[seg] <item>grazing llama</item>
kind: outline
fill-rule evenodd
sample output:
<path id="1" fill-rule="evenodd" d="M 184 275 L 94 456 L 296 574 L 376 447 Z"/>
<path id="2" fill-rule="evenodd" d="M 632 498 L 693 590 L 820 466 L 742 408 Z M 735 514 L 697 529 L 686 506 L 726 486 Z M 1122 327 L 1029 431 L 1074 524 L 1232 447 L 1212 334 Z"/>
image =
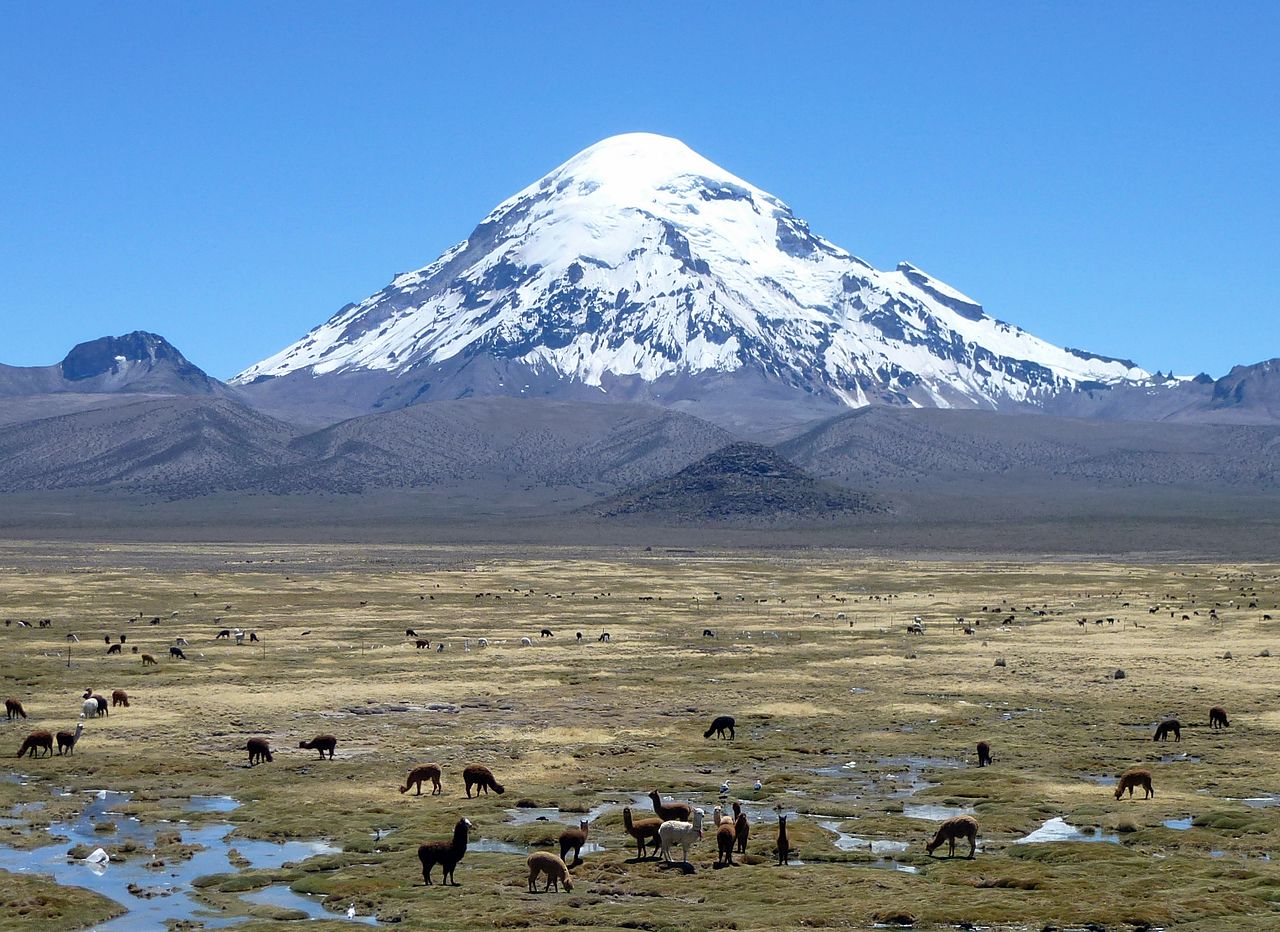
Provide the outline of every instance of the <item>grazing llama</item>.
<path id="1" fill-rule="evenodd" d="M 1209 712 L 1210 728 L 1213 729 L 1226 728 L 1230 725 L 1225 709 L 1221 707 L 1212 707 Z"/>
<path id="2" fill-rule="evenodd" d="M 993 760 L 990 753 L 990 746 L 988 742 L 984 741 L 980 741 L 977 745 L 978 765 L 980 767 L 991 765 Z"/>
<path id="3" fill-rule="evenodd" d="M 926 852 L 931 855 L 944 842 L 948 843 L 948 857 L 954 857 L 957 840 L 963 838 L 968 840 L 970 848 L 968 857 L 972 859 L 976 852 L 976 839 L 978 831 L 978 823 L 973 817 L 968 815 L 952 817 L 943 822 L 939 827 L 933 838 L 926 846 Z"/>
<path id="4" fill-rule="evenodd" d="M 7 698 L 5 703 L 7 718 L 11 720 L 19 718 L 27 719 L 27 714 L 21 702 L 14 698 Z"/>
<path id="5" fill-rule="evenodd" d="M 718 738 L 727 738 L 729 740 L 733 740 L 735 736 L 735 719 L 731 716 L 719 716 L 713 719 L 709 728 L 704 733 L 704 738 L 710 738 L 713 734 Z"/>
<path id="6" fill-rule="evenodd" d="M 471 787 L 476 785 L 476 796 L 478 797 L 481 788 L 488 796 L 490 788 L 500 796 L 505 792 L 505 787 L 497 782 L 489 768 L 482 765 L 468 765 L 463 772 L 463 776 L 467 798 L 472 798 Z"/>
<path id="7" fill-rule="evenodd" d="M 301 741 L 298 746 L 302 749 L 316 749 L 319 753 L 320 759 L 324 759 L 327 751 L 328 759 L 333 760 L 337 741 L 336 736 L 326 734 L 319 735 L 308 741 Z"/>
<path id="8" fill-rule="evenodd" d="M 528 878 L 528 891 L 532 893 L 538 892 L 536 882 L 539 875 L 544 875 L 547 880 L 541 892 L 548 892 L 554 887 L 558 893 L 561 882 L 566 892 L 573 891 L 573 882 L 568 867 L 563 859 L 549 852 L 539 851 L 528 855 L 527 862 L 529 871 Z"/>
<path id="9" fill-rule="evenodd" d="M 409 772 L 404 786 L 399 788 L 399 792 L 404 794 L 413 786 L 417 787 L 415 795 L 421 796 L 422 783 L 426 780 L 430 780 L 434 786 L 430 795 L 441 795 L 442 791 L 440 782 L 441 772 L 440 765 L 433 763 L 429 763 L 415 768 Z"/>
<path id="10" fill-rule="evenodd" d="M 1155 796 L 1152 781 L 1152 775 L 1150 771 L 1142 768 L 1130 768 L 1121 775 L 1115 788 L 1114 795 L 1116 799 L 1120 799 L 1123 793 L 1127 790 L 1131 799 L 1135 787 L 1142 787 L 1144 791 L 1144 799 Z"/>
<path id="11" fill-rule="evenodd" d="M 49 757 L 53 756 L 53 735 L 46 731 L 37 731 L 28 735 L 16 756 L 20 758 L 27 755 L 33 758 L 39 756 L 38 750 L 44 750 Z"/>
<path id="12" fill-rule="evenodd" d="M 1181 729 L 1180 722 L 1176 719 L 1168 719 L 1159 723 L 1153 736 L 1153 741 L 1159 742 L 1163 741 L 1167 741 L 1168 735 L 1172 733 L 1176 742 L 1180 742 L 1180 733 Z"/>
<path id="13" fill-rule="evenodd" d="M 272 762 L 273 758 L 267 739 L 255 737 L 248 739 L 246 747 L 250 766 L 254 765 L 260 761 Z"/>

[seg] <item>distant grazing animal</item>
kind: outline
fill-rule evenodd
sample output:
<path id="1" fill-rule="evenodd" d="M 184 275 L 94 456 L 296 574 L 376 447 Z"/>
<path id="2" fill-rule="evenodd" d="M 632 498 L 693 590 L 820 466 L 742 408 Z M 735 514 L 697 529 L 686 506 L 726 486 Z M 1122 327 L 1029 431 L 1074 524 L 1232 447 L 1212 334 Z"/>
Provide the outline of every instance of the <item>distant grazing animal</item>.
<path id="1" fill-rule="evenodd" d="M 150 625 L 159 625 L 160 621 L 159 617 L 154 617 L 147 623 Z"/>
<path id="2" fill-rule="evenodd" d="M 319 735 L 308 741 L 301 741 L 298 746 L 302 749 L 316 749 L 319 753 L 320 759 L 324 759 L 326 751 L 330 760 L 334 759 L 334 751 L 336 746 L 337 740 L 335 736 L 327 734 Z"/>
<path id="3" fill-rule="evenodd" d="M 702 636 L 705 638 L 715 638 L 715 634 L 712 629 L 706 628 L 708 629 L 703 629 Z"/>
<path id="4" fill-rule="evenodd" d="M 444 652 L 446 648 L 445 642 L 437 642 L 436 652 Z"/>
<path id="5" fill-rule="evenodd" d="M 984 740 L 977 743 L 978 767 L 986 766 L 992 764 L 992 758 L 990 752 L 990 744 Z"/>
<path id="6" fill-rule="evenodd" d="M 121 644 L 114 644 L 109 646 L 107 653 L 108 655 L 121 653 Z"/>
<path id="7" fill-rule="evenodd" d="M 663 820 L 655 817 L 634 820 L 631 807 L 624 807 L 623 811 L 624 829 L 637 842 L 637 858 L 643 858 L 647 856 L 647 847 L 651 843 L 656 854 L 659 843 L 659 829 Z"/>
<path id="8" fill-rule="evenodd" d="M 429 763 L 415 768 L 409 772 L 404 786 L 399 788 L 400 793 L 406 793 L 412 785 L 417 787 L 415 795 L 421 795 L 422 784 L 424 780 L 430 780 L 434 786 L 430 795 L 438 795 L 442 793 L 440 780 L 441 774 L 441 769 L 439 765 L 434 763 Z"/>
<path id="9" fill-rule="evenodd" d="M 917 634 L 922 635 L 924 632 L 924 628 L 922 624 L 916 622 L 912 622 L 905 627 L 908 634 Z"/>
<path id="10" fill-rule="evenodd" d="M 129 707 L 130 704 L 127 693 L 121 689 L 117 689 L 112 692 L 111 703 L 113 707 L 120 706 Z"/>
<path id="11" fill-rule="evenodd" d="M 689 821 L 692 814 L 692 807 L 687 804 L 678 802 L 668 803 L 663 803 L 657 789 L 650 792 L 649 797 L 652 802 L 655 813 L 663 820 Z"/>
<path id="12" fill-rule="evenodd" d="M 956 842 L 962 838 L 968 840 L 970 846 L 969 859 L 974 858 L 976 851 L 976 839 L 978 831 L 978 822 L 971 816 L 963 815 L 948 819 L 940 825 L 932 840 L 926 846 L 926 852 L 931 855 L 944 842 L 948 843 L 948 857 L 954 857 Z"/>
<path id="13" fill-rule="evenodd" d="M 109 645 L 111 642 L 110 635 L 104 635 L 104 643 L 105 643 Z"/>
<path id="14" fill-rule="evenodd" d="M 182 649 L 176 646 L 171 646 L 169 649 L 169 655 L 171 659 L 186 660 L 185 654 Z"/>
<path id="15" fill-rule="evenodd" d="M 230 629 L 221 629 L 217 634 L 215 639 L 219 639 L 230 638 L 231 634 Z"/>
<path id="16" fill-rule="evenodd" d="M 528 636 L 520 638 L 520 642 L 521 646 L 528 647 L 532 645 L 532 641 Z"/>
<path id="17" fill-rule="evenodd" d="M 38 756 L 37 751 L 43 749 L 49 756 L 53 756 L 53 737 L 48 731 L 37 731 L 28 735 L 16 756 L 20 759 L 25 754 L 33 758 Z"/>
<path id="18" fill-rule="evenodd" d="M 126 643 L 127 635 L 123 633 L 119 635 L 119 642 L 122 644 Z"/>
<path id="19" fill-rule="evenodd" d="M 152 654 L 141 654 L 143 666 L 156 665 L 157 661 Z"/>
<path id="20" fill-rule="evenodd" d="M 725 822 L 716 826 L 717 850 L 717 859 L 716 864 L 722 866 L 734 866 L 733 857 L 736 841 L 735 828 L 733 822 Z"/>
<path id="21" fill-rule="evenodd" d="M 564 860 L 571 849 L 574 853 L 574 859 L 572 863 L 576 865 L 581 862 L 581 849 L 586 843 L 589 831 L 589 820 L 582 819 L 577 828 L 569 828 L 562 831 L 559 837 L 560 853 L 560 858 Z"/>
<path id="22" fill-rule="evenodd" d="M 51 626 L 51 619 L 43 619 L 39 621 L 39 628 L 46 628 Z M 1270 616 L 1265 616 L 1264 620 L 1268 620 Z"/>
<path id="23" fill-rule="evenodd" d="M 415 647 L 420 650 L 429 648 L 431 643 L 426 639 L 417 639 L 415 642 Z"/>
<path id="24" fill-rule="evenodd" d="M 750 826 L 748 816 L 741 808 L 740 803 L 736 802 L 733 804 L 736 851 L 740 854 L 745 854 L 750 832 Z"/>
<path id="25" fill-rule="evenodd" d="M 130 647 L 132 652 L 135 655 L 139 653 L 139 649 L 138 646 L 134 645 Z"/>
<path id="26" fill-rule="evenodd" d="M 703 832 L 702 828 L 705 812 L 700 808 L 693 810 L 692 821 L 672 820 L 664 821 L 659 828 L 659 839 L 663 860 L 670 862 L 672 846 L 679 845 L 683 850 L 683 862 L 688 864 L 688 852 L 693 843 L 701 839 Z"/>
<path id="27" fill-rule="evenodd" d="M 451 840 L 447 842 L 437 841 L 421 844 L 418 849 L 418 856 L 422 866 L 423 877 L 426 885 L 432 885 L 430 873 L 436 864 L 440 864 L 442 869 L 441 883 L 458 886 L 453 874 L 457 864 L 465 855 L 471 823 L 468 819 L 463 818 L 456 823 Z"/>
<path id="28" fill-rule="evenodd" d="M 540 637 L 546 638 L 547 637 L 554 637 L 553 632 L 547 628 L 543 628 L 540 632 Z"/>
<path id="29" fill-rule="evenodd" d="M 72 642 L 77 643 L 79 642 L 79 638 L 73 633 L 69 633 L 66 635 L 66 639 Z"/>
<path id="30" fill-rule="evenodd" d="M 97 707 L 96 712 L 91 716 L 86 710 L 86 717 L 101 717 L 109 714 L 109 707 L 108 700 L 104 697 L 98 694 L 93 693 L 91 689 L 87 689 L 83 697 L 86 701 L 90 700 L 95 703 Z"/>
<path id="31" fill-rule="evenodd" d="M 479 637 L 477 641 L 478 646 L 482 648 L 489 646 L 489 642 L 487 638 Z"/>
<path id="32" fill-rule="evenodd" d="M 273 758 L 267 739 L 257 737 L 248 739 L 246 747 L 248 753 L 249 763 L 252 766 L 261 761 L 272 762 Z"/>
<path id="33" fill-rule="evenodd" d="M 409 628 L 405 630 L 405 637 L 412 637 L 416 638 L 417 636 L 416 632 L 413 628 Z"/>
<path id="34" fill-rule="evenodd" d="M 1115 798 L 1120 799 L 1125 790 L 1132 799 L 1134 787 L 1142 787 L 1144 791 L 1144 799 L 1155 796 L 1152 781 L 1152 775 L 1149 770 L 1138 768 L 1130 768 L 1121 775 L 1114 791 Z"/>
<path id="35" fill-rule="evenodd" d="M 77 723 L 76 728 L 74 733 L 63 731 L 59 731 L 56 736 L 58 747 L 58 754 L 73 754 L 74 747 L 82 735 L 83 729 L 83 721 Z"/>
<path id="36" fill-rule="evenodd" d="M 714 733 L 717 738 L 726 738 L 733 741 L 735 735 L 735 719 L 731 716 L 718 716 L 712 720 L 710 726 L 704 734 L 704 738 L 710 738 Z"/>
<path id="37" fill-rule="evenodd" d="M 14 698 L 9 698 L 5 700 L 6 714 L 8 719 L 27 718 L 27 714 L 21 702 Z"/>
<path id="38" fill-rule="evenodd" d="M 189 646 L 189 642 L 183 637 L 176 637 L 175 640 L 175 644 L 182 647 Z"/>
<path id="39" fill-rule="evenodd" d="M 1169 719 L 1159 723 L 1153 736 L 1153 741 L 1167 741 L 1168 734 L 1173 733 L 1175 741 L 1180 741 L 1180 722 L 1175 719 Z"/>
<path id="40" fill-rule="evenodd" d="M 568 867 L 563 859 L 549 852 L 539 851 L 530 854 L 527 859 L 528 870 L 528 891 L 532 893 L 538 892 L 536 882 L 539 875 L 547 877 L 542 892 L 547 892 L 554 887 L 558 893 L 561 882 L 566 892 L 573 891 L 573 882 Z"/>
<path id="41" fill-rule="evenodd" d="M 249 639 L 251 643 L 257 643 L 259 640 L 255 632 L 249 632 Z"/>
<path id="42" fill-rule="evenodd" d="M 598 638 L 598 642 L 602 642 L 607 643 L 611 641 L 611 637 L 609 632 L 603 632 Z"/>
<path id="43" fill-rule="evenodd" d="M 98 717 L 99 711 L 96 699 L 91 697 L 83 700 L 82 709 L 81 715 L 86 718 L 93 718 Z"/>
<path id="44" fill-rule="evenodd" d="M 479 796 L 480 789 L 484 789 L 486 796 L 491 789 L 501 796 L 505 791 L 505 787 L 497 782 L 488 767 L 481 765 L 470 765 L 464 768 L 463 775 L 467 798 L 471 798 L 471 786 L 476 785 L 476 796 Z"/>
<path id="45" fill-rule="evenodd" d="M 1220 707 L 1214 707 L 1210 709 L 1209 716 L 1211 729 L 1225 728 L 1229 726 L 1229 722 L 1224 708 Z"/>
<path id="46" fill-rule="evenodd" d="M 783 814 L 779 814 L 778 819 L 778 824 L 777 841 L 776 845 L 778 860 L 778 865 L 781 866 L 789 864 L 789 857 L 791 849 L 789 843 L 786 826 L 787 816 Z"/>
<path id="47" fill-rule="evenodd" d="M 576 634 L 576 642 L 581 643 L 583 639 L 583 633 L 579 631 Z"/>

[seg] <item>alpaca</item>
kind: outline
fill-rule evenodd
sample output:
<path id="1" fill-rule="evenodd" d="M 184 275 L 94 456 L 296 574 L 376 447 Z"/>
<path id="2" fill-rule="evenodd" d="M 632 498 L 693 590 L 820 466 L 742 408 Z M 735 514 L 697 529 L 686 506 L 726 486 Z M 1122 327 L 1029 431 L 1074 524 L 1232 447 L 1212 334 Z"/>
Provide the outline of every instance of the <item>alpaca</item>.
<path id="1" fill-rule="evenodd" d="M 705 815 L 704 810 L 698 808 L 693 811 L 692 821 L 672 820 L 664 821 L 659 828 L 659 837 L 662 857 L 666 862 L 671 862 L 671 849 L 673 845 L 680 845 L 683 850 L 683 863 L 688 863 L 689 849 L 694 842 L 701 839 L 703 832 L 702 826 Z"/>
<path id="2" fill-rule="evenodd" d="M 93 718 L 98 716 L 99 712 L 96 700 L 90 697 L 85 699 L 82 704 L 82 710 L 81 715 L 85 718 Z"/>
<path id="3" fill-rule="evenodd" d="M 520 638 L 520 642 L 521 646 L 528 647 L 532 646 L 532 641 L 528 636 Z"/>
<path id="4" fill-rule="evenodd" d="M 623 807 L 624 830 L 635 839 L 637 844 L 637 859 L 649 856 L 647 849 L 651 842 L 656 853 L 659 842 L 659 830 L 663 819 L 654 817 L 634 821 L 631 807 Z"/>
<path id="5" fill-rule="evenodd" d="M 169 655 L 171 659 L 186 660 L 185 654 L 180 647 L 174 646 L 169 647 Z"/>
<path id="6" fill-rule="evenodd" d="M 1213 707 L 1210 711 L 1209 716 L 1211 729 L 1225 728 L 1229 726 L 1228 718 L 1224 708 L 1220 707 Z"/>
<path id="7" fill-rule="evenodd" d="M 229 639 L 231 635 L 230 629 L 222 629 L 216 635 L 215 639 Z"/>
<path id="8" fill-rule="evenodd" d="M 710 738 L 714 734 L 719 738 L 724 738 L 727 732 L 728 740 L 733 740 L 735 736 L 735 720 L 732 716 L 722 715 L 713 719 L 709 728 L 704 733 L 704 738 Z"/>
<path id="9" fill-rule="evenodd" d="M 405 637 L 412 637 L 416 638 L 417 634 L 415 630 L 411 628 L 405 629 Z"/>
<path id="10" fill-rule="evenodd" d="M 736 853 L 745 854 L 750 832 L 750 822 L 740 803 L 736 801 L 732 804 L 733 822 L 735 831 Z"/>
<path id="11" fill-rule="evenodd" d="M 476 794 L 478 798 L 480 789 L 484 789 L 486 795 L 488 795 L 490 788 L 500 796 L 505 792 L 504 786 L 498 783 L 489 769 L 482 765 L 468 765 L 463 772 L 464 781 L 467 797 L 471 798 L 471 786 L 476 785 Z"/>
<path id="12" fill-rule="evenodd" d="M 540 632 L 540 637 L 544 638 L 549 637 L 554 637 L 553 633 L 550 629 L 546 628 L 542 628 Z"/>
<path id="13" fill-rule="evenodd" d="M 421 844 L 418 849 L 418 856 L 422 866 L 423 877 L 426 885 L 431 885 L 431 871 L 437 863 L 441 865 L 442 871 L 441 884 L 459 886 L 454 878 L 454 871 L 457 864 L 465 855 L 471 822 L 464 818 L 457 822 L 451 840 L 447 842 L 437 841 Z"/>
<path id="14" fill-rule="evenodd" d="M 1167 741 L 1168 735 L 1171 731 L 1176 742 L 1180 742 L 1180 722 L 1175 719 L 1168 719 L 1159 723 L 1153 736 L 1153 741 Z"/>
<path id="15" fill-rule="evenodd" d="M 157 661 L 153 655 L 144 653 L 141 656 L 143 666 L 157 665 Z"/>
<path id="16" fill-rule="evenodd" d="M 83 697 L 85 701 L 83 708 L 85 717 L 101 717 L 109 714 L 108 710 L 109 706 L 106 698 L 98 694 L 93 693 L 91 689 L 86 689 L 85 693 Z M 91 712 L 89 706 L 91 701 L 95 707 Z"/>
<path id="17" fill-rule="evenodd" d="M 978 767 L 986 766 L 991 764 L 993 760 L 990 753 L 990 744 L 984 740 L 977 743 Z"/>
<path id="18" fill-rule="evenodd" d="M 83 729 L 83 721 L 77 723 L 76 728 L 74 733 L 64 731 L 60 731 L 56 734 L 56 738 L 58 746 L 58 754 L 73 754 L 74 747 L 82 735 Z"/>
<path id="19" fill-rule="evenodd" d="M 736 840 L 735 829 L 732 822 L 726 822 L 717 826 L 716 833 L 718 854 L 716 864 L 720 866 L 734 866 L 733 856 Z"/>
<path id="20" fill-rule="evenodd" d="M 434 785 L 430 795 L 440 795 L 442 791 L 440 782 L 441 772 L 440 766 L 434 763 L 430 763 L 415 768 L 409 772 L 404 786 L 399 788 L 400 793 L 406 793 L 412 785 L 417 787 L 415 795 L 421 795 L 422 782 L 429 779 Z"/>
<path id="21" fill-rule="evenodd" d="M 420 638 L 415 640 L 415 645 L 416 649 L 427 649 L 431 646 L 429 640 Z"/>
<path id="22" fill-rule="evenodd" d="M 320 759 L 324 759 L 326 751 L 330 760 L 334 759 L 334 751 L 337 741 L 336 736 L 326 734 L 324 735 L 319 735 L 308 741 L 300 741 L 298 747 L 304 749 L 316 749 L 319 753 Z"/>
<path id="23" fill-rule="evenodd" d="M 53 756 L 53 737 L 48 731 L 37 731 L 28 735 L 16 756 L 20 758 L 26 754 L 33 758 L 38 756 L 37 751 L 41 749 L 47 752 L 48 756 Z"/>
<path id="24" fill-rule="evenodd" d="M 589 820 L 582 819 L 577 828 L 570 828 L 563 831 L 559 836 L 560 858 L 565 859 L 568 852 L 573 849 L 574 855 L 573 865 L 581 864 L 581 849 L 586 843 L 589 831 Z"/>
<path id="25" fill-rule="evenodd" d="M 261 738 L 250 738 L 247 743 L 246 747 L 248 754 L 250 767 L 263 760 L 267 762 L 273 762 L 273 757 L 267 739 Z"/>
<path id="26" fill-rule="evenodd" d="M 106 653 L 109 655 L 121 653 L 121 644 L 114 644 L 110 645 Z"/>
<path id="27" fill-rule="evenodd" d="M 673 820 L 684 821 L 689 821 L 692 814 L 692 807 L 688 804 L 676 802 L 663 804 L 658 791 L 654 790 L 649 794 L 655 813 L 665 821 Z"/>
<path id="28" fill-rule="evenodd" d="M 1115 789 L 1114 796 L 1119 800 L 1126 789 L 1131 799 L 1134 788 L 1139 786 L 1144 789 L 1144 798 L 1155 797 L 1152 781 L 1152 776 L 1149 770 L 1138 768 L 1130 768 L 1121 775 Z"/>
<path id="29" fill-rule="evenodd" d="M 24 719 L 28 717 L 21 702 L 14 698 L 7 698 L 5 703 L 7 718 L 12 720 L 20 717 Z"/>
<path id="30" fill-rule="evenodd" d="M 976 854 L 976 840 L 978 829 L 978 822 L 971 816 L 956 816 L 945 821 L 941 824 L 933 838 L 926 846 L 926 851 L 929 855 L 944 842 L 948 843 L 948 857 L 954 857 L 957 839 L 963 838 L 967 839 L 970 845 L 970 852 L 968 856 L 971 860 Z"/>
<path id="31" fill-rule="evenodd" d="M 111 703 L 113 707 L 120 706 L 129 707 L 130 703 L 126 692 L 120 688 L 112 692 Z"/>
<path id="32" fill-rule="evenodd" d="M 554 886 L 558 893 L 561 882 L 566 892 L 573 891 L 573 881 L 563 857 L 558 857 L 551 853 L 538 851 L 529 855 L 526 861 L 529 869 L 528 882 L 528 892 L 537 893 L 536 881 L 540 873 L 547 878 L 542 892 L 547 892 Z"/>
<path id="33" fill-rule="evenodd" d="M 789 864 L 789 858 L 791 850 L 789 843 L 786 826 L 787 816 L 783 814 L 779 814 L 778 819 L 777 847 L 778 865 L 781 866 Z"/>

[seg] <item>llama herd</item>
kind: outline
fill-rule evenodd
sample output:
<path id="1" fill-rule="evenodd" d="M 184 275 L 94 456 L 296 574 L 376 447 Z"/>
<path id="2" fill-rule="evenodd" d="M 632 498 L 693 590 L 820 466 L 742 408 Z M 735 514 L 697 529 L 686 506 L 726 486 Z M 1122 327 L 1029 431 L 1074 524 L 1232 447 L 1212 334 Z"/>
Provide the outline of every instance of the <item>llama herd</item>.
<path id="1" fill-rule="evenodd" d="M 109 709 L 113 707 L 126 707 L 130 706 L 128 694 L 122 689 L 113 690 L 109 704 L 106 697 L 96 693 L 90 687 L 83 693 L 79 720 L 74 731 L 60 731 L 53 733 L 43 730 L 32 731 L 23 741 L 17 753 L 17 758 L 28 757 L 53 756 L 53 748 L 56 741 L 58 755 L 72 755 L 83 734 L 85 720 L 109 715 Z M 28 715 L 22 702 L 11 696 L 5 700 L 6 716 L 8 720 L 27 719 Z"/>

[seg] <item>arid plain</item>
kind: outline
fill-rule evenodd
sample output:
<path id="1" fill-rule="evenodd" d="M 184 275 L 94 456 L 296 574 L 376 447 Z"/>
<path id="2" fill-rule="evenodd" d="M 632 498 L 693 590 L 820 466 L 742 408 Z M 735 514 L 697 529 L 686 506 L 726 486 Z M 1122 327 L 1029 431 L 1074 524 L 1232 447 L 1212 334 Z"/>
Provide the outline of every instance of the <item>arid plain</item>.
<path id="1" fill-rule="evenodd" d="M 1280 566 L 1263 565 L 886 561 L 825 550 L 783 552 L 307 545 L 7 544 L 0 548 L 4 694 L 22 701 L 29 718 L 3 722 L 9 779 L 0 783 L 6 855 L 51 844 L 48 829 L 74 820 L 101 789 L 121 792 L 99 831 L 115 872 L 151 862 L 154 881 L 115 902 L 32 871 L 0 872 L 0 926 L 79 928 L 161 899 L 173 905 L 170 927 L 273 928 L 297 912 L 297 898 L 253 899 L 266 888 L 307 895 L 345 928 L 347 909 L 407 928 L 595 926 L 638 929 L 852 927 L 913 922 L 915 927 L 1268 929 L 1280 922 L 1280 868 L 1272 859 L 1280 824 L 1280 712 L 1276 705 Z M 640 859 L 622 827 L 622 805 L 651 816 L 643 796 L 651 790 L 704 808 L 741 799 L 753 822 L 746 856 L 718 870 L 713 832 L 692 848 L 692 874 Z M 316 856 L 263 866 L 233 851 L 228 869 L 167 892 L 171 871 L 195 860 L 202 826 L 223 820 L 235 827 L 226 844 L 325 840 Z M 593 822 L 572 893 L 528 894 L 524 859 L 588 813 Z M 89 721 L 73 756 L 13 759 L 28 731 L 74 730 L 85 691 L 127 690 L 131 704 Z M 416 846 L 448 835 L 460 817 L 472 820 L 471 846 L 456 870 L 460 886 L 423 887 Z M 924 847 L 943 815 L 972 811 L 981 827 L 976 859 L 928 857 Z M 442 796 L 398 793 L 408 769 L 432 761 L 443 767 Z M 1133 765 L 1153 771 L 1155 798 L 1114 799 L 1114 778 Z M 488 765 L 507 792 L 467 800 L 460 772 L 469 763 Z M 338 736 L 336 761 L 322 761 L 297 743 L 322 732 Z M 275 761 L 249 768 L 244 743 L 253 735 L 270 739 Z M 787 814 L 793 863 L 776 865 L 776 812 Z M 735 741 L 703 738 L 712 716 L 736 717 Z M 190 811 L 188 797 L 214 795 L 240 803 L 227 811 Z M 1173 716 L 1182 722 L 1181 742 L 1153 743 L 1154 725 Z M 216 633 L 239 627 L 260 639 L 240 646 Z M 1231 727 L 1210 731 L 1209 707 L 1225 707 Z M 990 742 L 995 764 L 976 767 L 977 741 Z M 187 660 L 167 657 L 179 637 Z M 126 842 L 115 822 L 139 826 Z"/>

